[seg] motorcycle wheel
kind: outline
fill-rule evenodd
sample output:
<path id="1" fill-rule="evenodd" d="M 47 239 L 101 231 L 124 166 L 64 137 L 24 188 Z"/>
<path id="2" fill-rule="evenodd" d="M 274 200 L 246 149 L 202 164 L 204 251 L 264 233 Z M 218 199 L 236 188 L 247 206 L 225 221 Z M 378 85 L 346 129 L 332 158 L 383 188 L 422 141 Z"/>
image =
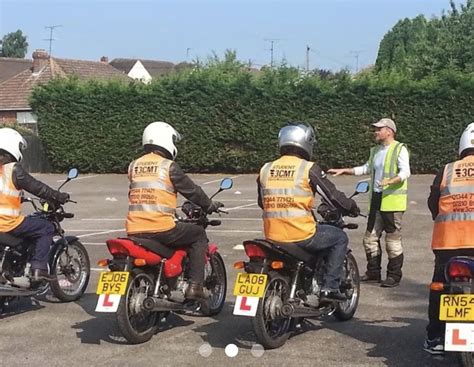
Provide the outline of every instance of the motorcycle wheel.
<path id="1" fill-rule="evenodd" d="M 151 339 L 158 329 L 159 313 L 151 311 L 147 311 L 143 309 L 142 304 L 144 299 L 153 294 L 154 286 L 154 281 L 152 277 L 145 273 L 136 271 L 131 273 L 125 294 L 121 298 L 116 314 L 119 330 L 128 342 L 132 344 L 138 344 L 146 342 Z"/>
<path id="2" fill-rule="evenodd" d="M 351 285 L 351 287 L 342 291 L 346 294 L 348 300 L 344 302 L 338 303 L 335 310 L 334 315 L 336 319 L 342 321 L 346 321 L 352 318 L 356 311 L 359 302 L 360 292 L 360 281 L 359 272 L 356 260 L 352 254 L 348 252 L 345 259 L 344 265 L 345 283 Z"/>
<path id="3" fill-rule="evenodd" d="M 265 290 L 264 297 L 260 299 L 257 310 L 256 315 L 252 320 L 253 327 L 259 343 L 266 349 L 272 349 L 280 347 L 286 342 L 290 335 L 291 318 L 281 317 L 279 310 L 289 296 L 290 288 L 288 279 L 272 271 L 269 275 L 269 279 Z"/>
<path id="4" fill-rule="evenodd" d="M 204 282 L 204 290 L 208 295 L 206 302 L 208 307 L 203 307 L 203 313 L 208 316 L 218 315 L 224 306 L 225 302 L 227 286 L 226 268 L 223 260 L 220 254 L 217 252 L 211 255 L 208 266 L 210 271 L 206 271 L 206 278 Z"/>
<path id="5" fill-rule="evenodd" d="M 79 299 L 85 292 L 89 282 L 90 274 L 90 261 L 86 248 L 77 240 L 62 248 L 55 261 L 50 272 L 58 278 L 49 284 L 53 293 L 60 301 L 70 302 Z"/>
<path id="6" fill-rule="evenodd" d="M 474 365 L 474 354 L 472 353 L 460 353 L 461 365 L 464 367 L 473 367 Z"/>

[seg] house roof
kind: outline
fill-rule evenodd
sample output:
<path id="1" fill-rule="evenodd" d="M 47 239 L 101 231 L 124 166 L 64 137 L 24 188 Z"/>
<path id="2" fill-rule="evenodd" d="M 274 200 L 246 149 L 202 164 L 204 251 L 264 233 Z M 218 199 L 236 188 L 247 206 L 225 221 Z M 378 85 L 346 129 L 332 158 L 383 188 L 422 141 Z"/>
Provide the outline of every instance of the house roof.
<path id="1" fill-rule="evenodd" d="M 89 61 L 49 58 L 41 70 L 34 74 L 32 68 L 23 71 L 0 84 L 0 110 L 30 110 L 29 102 L 29 98 L 34 87 L 46 83 L 55 77 L 60 77 L 75 76 L 83 80 L 91 79 L 106 80 L 115 78 L 125 80 L 130 80 L 123 72 L 106 63 Z"/>
<path id="2" fill-rule="evenodd" d="M 140 61 L 152 77 L 155 77 L 171 73 L 171 72 L 175 71 L 175 65 L 171 62 L 154 60 L 136 59 L 118 58 L 111 61 L 110 64 L 116 68 L 123 71 L 128 74 L 137 61 Z"/>
<path id="3" fill-rule="evenodd" d="M 32 60 L 26 59 L 12 58 L 4 57 L 0 57 L 0 83 L 11 78 L 12 77 L 29 68 L 32 64 Z"/>

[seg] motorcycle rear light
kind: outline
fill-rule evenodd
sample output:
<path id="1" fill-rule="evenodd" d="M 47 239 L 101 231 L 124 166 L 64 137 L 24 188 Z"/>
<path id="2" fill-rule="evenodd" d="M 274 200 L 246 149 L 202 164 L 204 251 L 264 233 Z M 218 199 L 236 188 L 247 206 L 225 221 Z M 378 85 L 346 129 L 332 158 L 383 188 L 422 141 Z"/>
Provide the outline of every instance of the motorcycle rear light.
<path id="1" fill-rule="evenodd" d="M 465 264 L 460 262 L 453 262 L 449 264 L 448 273 L 451 278 L 466 278 L 470 279 L 472 276 L 471 271 L 468 265 Z"/>
<path id="2" fill-rule="evenodd" d="M 110 261 L 109 259 L 102 259 L 97 262 L 97 265 L 101 267 L 105 267 L 109 265 Z"/>
<path id="3" fill-rule="evenodd" d="M 134 260 L 134 265 L 138 267 L 144 266 L 148 264 L 147 263 L 145 259 L 141 259 L 137 258 L 135 259 Z"/>
<path id="4" fill-rule="evenodd" d="M 245 251 L 246 253 L 249 258 L 255 258 L 253 257 L 261 258 L 265 258 L 265 253 L 258 245 L 252 244 L 246 244 L 244 245 Z"/>

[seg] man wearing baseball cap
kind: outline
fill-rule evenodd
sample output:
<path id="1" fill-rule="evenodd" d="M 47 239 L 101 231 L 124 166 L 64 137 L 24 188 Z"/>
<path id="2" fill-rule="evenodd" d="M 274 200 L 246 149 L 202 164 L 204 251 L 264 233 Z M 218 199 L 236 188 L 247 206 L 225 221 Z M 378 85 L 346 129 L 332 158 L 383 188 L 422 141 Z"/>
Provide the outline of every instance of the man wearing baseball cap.
<path id="1" fill-rule="evenodd" d="M 410 175 L 409 154 L 405 145 L 395 140 L 397 129 L 395 122 L 389 118 L 384 118 L 372 124 L 376 141 L 378 145 L 371 148 L 369 159 L 362 167 L 331 169 L 327 171 L 335 176 L 343 174 L 358 175 L 370 175 L 370 209 L 368 219 L 367 229 L 363 239 L 363 243 L 368 263 L 366 273 L 361 277 L 361 281 L 381 283 L 381 287 L 393 287 L 398 286 L 402 277 L 403 253 L 401 238 L 401 223 L 403 214 L 407 207 L 407 180 Z M 388 258 L 387 273 L 386 279 L 381 282 L 381 264 L 382 254 L 380 240 L 383 230 L 386 234 L 385 239 Z"/>

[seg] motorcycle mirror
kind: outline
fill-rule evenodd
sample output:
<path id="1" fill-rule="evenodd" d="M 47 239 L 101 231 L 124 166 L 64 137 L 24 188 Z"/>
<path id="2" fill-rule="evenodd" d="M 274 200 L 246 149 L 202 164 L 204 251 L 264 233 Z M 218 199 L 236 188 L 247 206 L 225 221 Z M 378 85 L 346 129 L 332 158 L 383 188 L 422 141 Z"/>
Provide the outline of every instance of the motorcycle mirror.
<path id="1" fill-rule="evenodd" d="M 223 190 L 227 190 L 231 188 L 232 188 L 233 184 L 233 180 L 230 178 L 225 178 L 221 181 L 220 185 L 220 189 Z"/>
<path id="2" fill-rule="evenodd" d="M 68 173 L 67 178 L 69 180 L 76 178 L 78 175 L 78 170 L 75 168 L 71 168 Z"/>
<path id="3" fill-rule="evenodd" d="M 368 181 L 361 181 L 357 183 L 356 188 L 356 193 L 365 193 L 369 191 L 369 185 Z"/>

